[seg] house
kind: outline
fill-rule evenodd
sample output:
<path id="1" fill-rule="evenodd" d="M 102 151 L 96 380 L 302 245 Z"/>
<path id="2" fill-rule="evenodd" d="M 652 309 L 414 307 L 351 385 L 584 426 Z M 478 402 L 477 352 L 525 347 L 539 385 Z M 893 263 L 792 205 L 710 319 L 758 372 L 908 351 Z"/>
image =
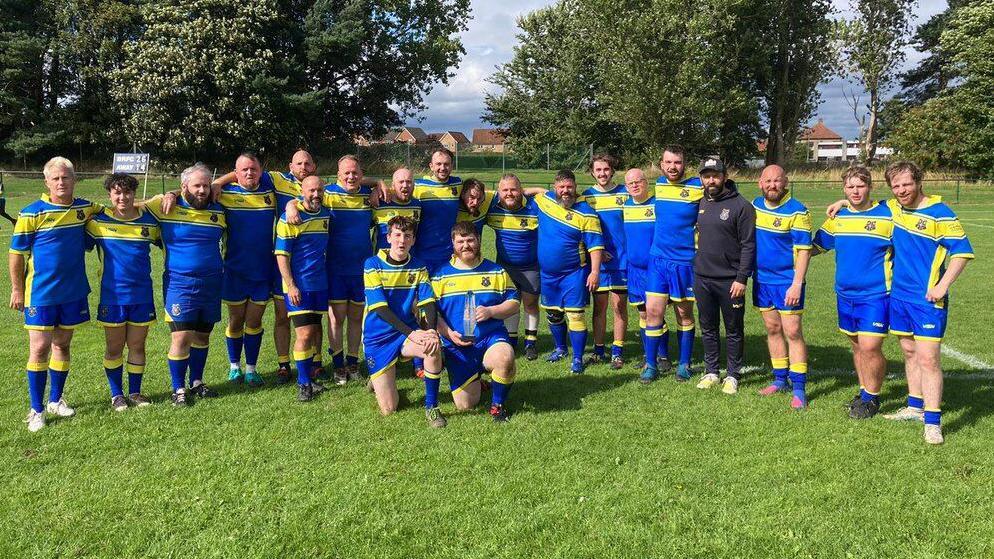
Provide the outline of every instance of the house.
<path id="1" fill-rule="evenodd" d="M 862 159 L 862 140 L 844 140 L 840 135 L 824 125 L 820 118 L 814 126 L 802 132 L 799 143 L 808 146 L 808 162 L 853 162 Z M 886 159 L 893 154 L 893 149 L 885 146 L 878 145 L 875 154 L 875 159 Z"/>
<path id="2" fill-rule="evenodd" d="M 401 129 L 390 129 L 381 136 L 371 139 L 365 136 L 357 135 L 352 139 L 357 146 L 366 147 L 377 144 L 386 144 L 395 143 L 400 130 Z"/>
<path id="3" fill-rule="evenodd" d="M 505 151 L 506 131 L 495 129 L 474 129 L 472 135 L 472 143 L 475 150 L 480 151 L 490 151 L 498 153 L 502 153 Z"/>
<path id="4" fill-rule="evenodd" d="M 469 140 L 463 132 L 451 131 L 446 131 L 429 135 L 435 137 L 435 141 L 450 151 L 455 152 L 460 151 L 459 146 L 462 145 L 464 149 L 468 149 Z"/>
<path id="5" fill-rule="evenodd" d="M 430 142 L 428 136 L 422 128 L 405 126 L 399 129 L 394 141 L 398 143 L 419 144 L 425 144 Z"/>

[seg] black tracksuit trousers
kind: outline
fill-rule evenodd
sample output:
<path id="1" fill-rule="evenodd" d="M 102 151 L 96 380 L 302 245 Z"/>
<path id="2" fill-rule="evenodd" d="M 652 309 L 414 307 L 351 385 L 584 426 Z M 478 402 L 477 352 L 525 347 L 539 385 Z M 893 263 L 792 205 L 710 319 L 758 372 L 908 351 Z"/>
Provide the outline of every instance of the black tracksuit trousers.
<path id="1" fill-rule="evenodd" d="M 726 334 L 727 370 L 729 376 L 739 380 L 744 350 L 744 330 L 745 296 L 733 300 L 729 291 L 735 278 L 710 278 L 695 276 L 694 292 L 698 309 L 701 332 L 704 349 L 705 373 L 719 374 L 720 339 L 719 332 L 719 312 L 723 320 Z"/>

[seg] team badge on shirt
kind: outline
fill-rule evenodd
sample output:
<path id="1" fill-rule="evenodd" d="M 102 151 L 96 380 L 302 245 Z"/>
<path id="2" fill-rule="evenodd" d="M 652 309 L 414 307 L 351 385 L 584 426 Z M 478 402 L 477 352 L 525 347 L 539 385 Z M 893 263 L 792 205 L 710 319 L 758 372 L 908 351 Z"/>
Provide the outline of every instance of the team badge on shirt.
<path id="1" fill-rule="evenodd" d="M 727 220 L 730 214 L 730 210 L 728 208 L 724 208 L 721 212 L 719 217 L 722 221 Z M 779 225 L 777 224 L 775 223 L 775 225 Z"/>
<path id="2" fill-rule="evenodd" d="M 529 224 L 528 223 L 527 219 L 521 219 L 520 222 L 520 226 L 525 227 Z"/>
<path id="3" fill-rule="evenodd" d="M 573 214 L 572 212 L 568 212 L 565 217 L 567 221 L 572 221 L 573 219 Z"/>
<path id="4" fill-rule="evenodd" d="M 451 191 L 452 195 L 456 195 L 458 194 L 458 190 L 457 187 L 451 187 Z"/>
<path id="5" fill-rule="evenodd" d="M 28 316 L 33 317 L 37 316 L 37 308 L 33 306 L 31 306 L 26 309 Z"/>
<path id="6" fill-rule="evenodd" d="M 876 222 L 874 221 L 867 221 L 864 227 L 865 231 L 872 231 L 876 230 Z"/>
<path id="7" fill-rule="evenodd" d="M 654 213 L 654 212 L 653 208 L 647 208 L 647 209 L 644 215 L 646 216 L 644 217 L 653 217 Z"/>
<path id="8" fill-rule="evenodd" d="M 218 218 L 216 214 L 211 214 L 210 219 L 211 222 L 215 222 L 215 224 L 218 220 Z"/>
<path id="9" fill-rule="evenodd" d="M 774 219 L 772 224 L 773 224 L 774 227 L 779 228 L 780 227 L 782 223 L 782 219 L 778 217 Z"/>
<path id="10" fill-rule="evenodd" d="M 488 287 L 491 285 L 491 281 L 489 276 L 486 276 L 482 278 L 481 285 L 484 287 Z"/>
<path id="11" fill-rule="evenodd" d="M 927 224 L 925 220 L 923 219 L 919 219 L 915 226 L 917 230 L 922 231 L 923 231 L 927 228 Z"/>
<path id="12" fill-rule="evenodd" d="M 178 303 L 171 305 L 171 311 L 170 309 L 171 314 L 175 316 L 179 315 L 181 311 L 181 307 Z"/>
<path id="13" fill-rule="evenodd" d="M 620 205 L 624 205 L 625 200 L 624 197 L 620 196 L 619 196 L 617 197 L 616 198 L 616 204 L 620 206 Z"/>
<path id="14" fill-rule="evenodd" d="M 680 193 L 680 197 L 683 198 L 688 198 L 689 196 L 689 190 L 686 189 L 682 189 Z"/>
<path id="15" fill-rule="evenodd" d="M 85 218 L 85 214 L 83 210 L 77 210 L 76 213 L 77 219 L 82 220 L 86 219 Z"/>
<path id="16" fill-rule="evenodd" d="M 413 284 L 414 280 L 415 282 L 416 275 L 413 273 L 409 273 L 408 278 L 408 282 Z"/>
<path id="17" fill-rule="evenodd" d="M 150 233 L 149 234 L 149 229 L 146 227 L 142 227 L 140 233 L 142 237 L 148 237 Z"/>

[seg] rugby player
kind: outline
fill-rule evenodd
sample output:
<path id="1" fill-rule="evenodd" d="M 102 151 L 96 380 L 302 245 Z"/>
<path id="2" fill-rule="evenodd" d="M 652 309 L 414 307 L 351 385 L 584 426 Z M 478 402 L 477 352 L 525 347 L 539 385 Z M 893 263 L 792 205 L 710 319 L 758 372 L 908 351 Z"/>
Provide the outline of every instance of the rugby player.
<path id="1" fill-rule="evenodd" d="M 396 412 L 399 401 L 395 375 L 397 359 L 421 358 L 424 364 L 425 402 L 426 418 L 430 427 L 437 428 L 445 427 L 447 423 L 438 406 L 438 394 L 442 367 L 441 342 L 435 327 L 437 312 L 427 267 L 408 253 L 415 240 L 415 222 L 406 216 L 395 216 L 388 224 L 390 249 L 382 251 L 366 260 L 364 274 L 367 306 L 364 322 L 363 348 L 370 375 L 370 380 L 381 414 L 388 415 Z M 417 315 L 424 315 L 425 327 L 419 326 Z"/>
<path id="2" fill-rule="evenodd" d="M 317 167 L 310 153 L 305 150 L 297 150 L 292 156 L 286 172 L 270 171 L 263 171 L 263 174 L 269 176 L 275 188 L 276 196 L 276 214 L 283 212 L 288 203 L 297 199 L 300 193 L 300 186 L 302 179 L 317 174 Z M 288 317 L 282 289 L 282 279 L 274 257 L 273 262 L 273 279 L 271 288 L 274 311 L 274 343 L 278 357 L 278 367 L 276 373 L 277 384 L 285 384 L 291 380 L 290 365 L 290 321 Z M 319 374 L 323 371 L 322 355 L 320 345 L 321 335 L 317 339 L 312 373 Z M 214 180 L 212 186 L 217 187 L 220 194 L 220 186 L 237 181 L 237 177 L 234 171 Z M 274 220 L 280 216 L 274 214 Z"/>
<path id="3" fill-rule="evenodd" d="M 511 278 L 500 266 L 481 257 L 480 236 L 472 222 L 460 222 L 453 226 L 452 239 L 454 254 L 451 262 L 437 270 L 431 280 L 439 311 L 438 330 L 443 342 L 443 354 L 453 400 L 457 409 L 465 411 L 473 408 L 479 403 L 481 395 L 481 371 L 491 373 L 491 401 L 490 414 L 495 422 L 506 422 L 510 417 L 503 405 L 515 377 L 514 350 L 503 320 L 518 313 L 519 302 Z"/>
<path id="4" fill-rule="evenodd" d="M 150 405 L 151 401 L 140 392 L 146 361 L 145 346 L 149 327 L 156 319 L 153 294 L 150 251 L 152 245 L 161 246 L 159 222 L 150 212 L 134 204 L 138 183 L 137 179 L 125 173 L 114 173 L 105 180 L 104 187 L 109 194 L 110 206 L 94 216 L 86 225 L 87 250 L 97 249 L 102 267 L 97 320 L 104 328 L 106 345 L 104 357 L 104 366 L 111 393 L 111 407 L 116 411 L 125 411 L 129 405 L 141 407 Z M 125 364 L 123 352 L 126 344 L 127 348 L 128 397 L 124 395 L 123 378 Z"/>
<path id="5" fill-rule="evenodd" d="M 285 213 L 277 224 L 276 232 L 275 253 L 282 280 L 281 290 L 284 294 L 289 316 L 295 327 L 294 358 L 297 365 L 298 401 L 304 402 L 312 400 L 315 394 L 324 390 L 324 386 L 311 376 L 314 349 L 319 343 L 320 325 L 327 308 L 328 279 L 326 265 L 326 252 L 328 244 L 330 210 L 323 205 L 324 185 L 320 177 L 310 176 L 302 180 L 301 187 L 301 200 L 297 202 L 299 212 L 300 224 L 288 224 Z"/>
<path id="6" fill-rule="evenodd" d="M 761 311 L 767 335 L 767 343 L 774 377 L 773 382 L 758 392 L 765 397 L 788 390 L 788 379 L 792 395 L 790 406 L 794 409 L 801 409 L 807 406 L 806 382 L 807 364 L 807 349 L 802 330 L 802 319 L 805 295 L 805 279 L 811 255 L 812 243 L 812 228 L 810 214 L 805 206 L 790 195 L 789 180 L 783 168 L 777 165 L 769 165 L 763 169 L 759 179 L 760 196 L 752 200 L 756 210 L 756 274 L 753 289 L 753 305 Z"/>
<path id="7" fill-rule="evenodd" d="M 85 224 L 103 208 L 85 199 L 73 197 L 76 178 L 73 164 L 62 156 L 48 160 L 43 169 L 47 192 L 20 212 L 14 227 L 8 258 L 11 291 L 9 307 L 24 313 L 24 327 L 28 330 L 29 355 L 26 367 L 31 408 L 25 420 L 29 431 L 36 432 L 45 426 L 44 412 L 61 417 L 72 417 L 76 411 L 62 398 L 70 367 L 70 349 L 74 328 L 87 322 L 90 318 L 87 297 L 90 290 L 85 271 Z M 51 382 L 48 405 L 42 404 L 47 380 Z"/>
<path id="8" fill-rule="evenodd" d="M 601 265 L 600 284 L 594 296 L 593 315 L 593 330 L 594 348 L 592 362 L 611 362 L 611 369 L 620 369 L 623 365 L 623 346 L 628 323 L 626 303 L 627 285 L 627 262 L 623 209 L 630 196 L 624 184 L 611 184 L 618 161 L 613 156 L 598 153 L 591 160 L 589 171 L 596 183 L 582 193 L 581 197 L 597 214 L 600 219 L 605 253 Z M 605 336 L 608 304 L 613 312 L 613 341 L 610 359 L 605 353 Z"/>
<path id="9" fill-rule="evenodd" d="M 210 398 L 219 395 L 202 381 L 208 355 L 210 334 L 215 324 L 221 320 L 221 300 L 224 269 L 221 247 L 227 225 L 225 208 L 211 199 L 211 170 L 202 164 L 196 164 L 184 170 L 180 175 L 181 193 L 168 214 L 162 210 L 161 196 L 153 198 L 144 206 L 158 219 L 165 258 L 163 276 L 163 289 L 167 323 L 172 334 L 168 360 L 173 393 L 172 401 L 175 406 L 192 405 L 193 397 Z M 187 378 L 189 370 L 189 391 L 185 387 Z"/>
<path id="10" fill-rule="evenodd" d="M 860 388 L 858 393 L 849 406 L 849 417 L 856 419 L 870 418 L 878 413 L 880 406 L 879 396 L 886 371 L 886 361 L 882 351 L 883 342 L 888 334 L 890 277 L 893 261 L 893 215 L 888 205 L 872 200 L 871 173 L 866 167 L 857 166 L 848 168 L 842 175 L 843 191 L 847 204 L 834 217 L 827 220 L 815 234 L 813 254 L 835 250 L 835 288 L 837 295 L 838 328 L 849 340 L 852 348 L 854 365 Z"/>
<path id="11" fill-rule="evenodd" d="M 422 209 L 421 221 L 417 225 L 417 243 L 412 249 L 412 254 L 426 266 L 430 273 L 448 262 L 452 252 L 450 234 L 452 226 L 456 223 L 459 214 L 462 179 L 452 175 L 453 155 L 449 149 L 438 147 L 431 154 L 429 164 L 429 174 L 415 181 L 414 196 L 421 201 Z M 424 368 L 419 358 L 414 358 L 414 365 L 416 373 L 419 377 L 423 375 Z"/>
<path id="12" fill-rule="evenodd" d="M 644 351 L 647 345 L 646 334 L 646 302 L 645 293 L 651 260 L 647 247 L 651 246 L 655 224 L 655 200 L 643 171 L 637 168 L 632 168 L 625 174 L 625 183 L 629 196 L 623 208 L 624 230 L 627 258 L 627 291 L 629 304 L 635 307 L 639 315 L 640 337 Z M 640 383 L 649 384 L 658 377 L 658 370 L 648 366 L 649 361 L 657 363 L 659 369 L 668 370 L 670 366 L 666 352 L 668 344 L 668 331 L 664 320 L 662 324 L 662 331 L 658 345 L 660 354 L 657 359 L 644 359 Z"/>
<path id="13" fill-rule="evenodd" d="M 414 188 L 413 172 L 408 168 L 403 166 L 394 171 L 391 181 L 391 189 L 389 199 L 384 199 L 373 211 L 373 215 L 376 226 L 376 250 L 388 249 L 390 245 L 387 241 L 388 227 L 389 220 L 396 216 L 401 215 L 411 218 L 415 223 L 420 222 L 421 212 L 421 202 L 413 196 Z"/>
<path id="14" fill-rule="evenodd" d="M 538 261 L 538 212 L 534 198 L 525 196 L 519 178 L 513 174 L 505 174 L 499 182 L 496 201 L 487 215 L 487 225 L 494 230 L 496 239 L 497 264 L 505 269 L 517 289 L 525 315 L 525 340 L 524 345 L 526 360 L 537 360 L 537 333 L 539 322 L 540 275 Z M 508 331 L 511 344 L 516 347 L 521 314 L 516 313 L 505 319 L 505 327 Z"/>
<path id="15" fill-rule="evenodd" d="M 756 233 L 756 211 L 753 205 L 740 194 L 734 181 L 729 179 L 724 164 L 718 158 L 710 157 L 702 162 L 699 174 L 705 194 L 701 201 L 697 225 L 697 249 L 693 261 L 695 276 L 694 291 L 700 319 L 705 370 L 696 388 L 708 389 L 718 384 L 720 348 L 719 317 L 724 325 L 726 337 L 726 365 L 727 375 L 722 384 L 722 392 L 731 395 L 737 394 L 744 352 L 745 291 L 748 279 L 755 271 Z"/>
<path id="16" fill-rule="evenodd" d="M 495 193 L 487 191 L 483 182 L 471 177 L 463 183 L 460 195 L 460 207 L 456 222 L 468 222 L 473 224 L 478 234 L 482 236 L 482 233 Z"/>
<path id="17" fill-rule="evenodd" d="M 895 420 L 924 421 L 924 440 L 930 444 L 943 444 L 944 438 L 941 428 L 941 407 L 943 383 L 940 359 L 941 342 L 948 321 L 948 291 L 974 255 L 972 247 L 955 213 L 937 196 L 925 195 L 922 185 L 924 173 L 915 163 L 900 161 L 888 166 L 884 176 L 895 197 L 887 202 L 894 219 L 893 245 L 895 253 L 889 311 L 889 330 L 898 336 L 904 356 L 909 393 L 906 406 L 884 418 Z M 845 202 L 832 205 L 829 211 L 835 213 Z"/>
<path id="18" fill-rule="evenodd" d="M 674 303 L 677 321 L 678 363 L 676 378 L 679 382 L 691 379 L 690 362 L 693 348 L 695 327 L 693 309 L 695 299 L 693 289 L 694 280 L 693 263 L 695 248 L 695 227 L 703 192 L 700 177 L 684 178 L 686 152 L 681 146 L 672 145 L 666 147 L 660 160 L 660 165 L 663 175 L 657 179 L 654 191 L 656 217 L 646 293 L 646 366 L 651 369 L 657 369 L 656 359 L 663 333 L 665 309 L 670 302 Z"/>
<path id="19" fill-rule="evenodd" d="M 601 234 L 600 221 L 593 209 L 578 198 L 575 175 L 570 171 L 565 169 L 558 172 L 554 180 L 554 190 L 535 196 L 538 220 L 538 255 L 541 273 L 541 306 L 546 310 L 555 347 L 546 361 L 557 362 L 569 355 L 567 348 L 567 327 L 573 355 L 571 370 L 575 375 L 584 372 L 583 353 L 587 337 L 584 311 L 589 302 L 590 293 L 596 291 L 599 284 L 600 267 L 604 248 Z"/>

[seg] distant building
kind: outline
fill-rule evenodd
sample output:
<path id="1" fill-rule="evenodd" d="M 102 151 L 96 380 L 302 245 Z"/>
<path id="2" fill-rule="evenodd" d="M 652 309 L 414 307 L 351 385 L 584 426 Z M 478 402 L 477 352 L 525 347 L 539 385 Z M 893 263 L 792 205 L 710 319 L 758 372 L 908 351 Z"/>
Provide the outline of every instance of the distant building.
<path id="1" fill-rule="evenodd" d="M 461 132 L 455 131 L 444 131 L 446 132 L 437 133 L 437 142 L 447 149 L 453 152 L 459 151 L 459 147 L 461 144 L 465 150 L 470 142 L 466 135 Z M 434 137 L 436 134 L 432 134 Z"/>
<path id="2" fill-rule="evenodd" d="M 505 152 L 506 131 L 495 129 L 474 129 L 472 135 L 472 143 L 475 150 L 480 151 L 490 151 L 500 153 Z"/>
<path id="3" fill-rule="evenodd" d="M 808 162 L 840 162 L 847 161 L 851 162 L 861 160 L 862 142 L 858 140 L 844 141 L 843 137 L 826 126 L 820 118 L 814 126 L 802 132 L 798 143 L 807 145 Z M 875 159 L 886 159 L 893 154 L 893 149 L 885 146 L 878 145 L 875 154 Z"/>
<path id="4" fill-rule="evenodd" d="M 424 144 L 429 143 L 429 138 L 423 129 L 416 127 L 410 127 L 406 126 L 398 130 L 399 131 L 394 141 L 398 143 L 419 144 Z"/>

